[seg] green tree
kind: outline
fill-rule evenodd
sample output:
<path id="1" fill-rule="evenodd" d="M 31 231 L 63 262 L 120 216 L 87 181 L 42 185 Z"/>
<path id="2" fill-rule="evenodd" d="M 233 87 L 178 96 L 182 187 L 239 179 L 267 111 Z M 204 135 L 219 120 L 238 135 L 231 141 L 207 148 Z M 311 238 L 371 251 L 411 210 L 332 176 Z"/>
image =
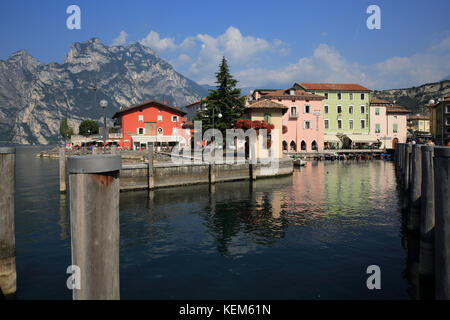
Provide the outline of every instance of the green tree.
<path id="1" fill-rule="evenodd" d="M 83 120 L 79 126 L 79 134 L 84 136 L 88 136 L 94 134 L 98 134 L 99 132 L 99 126 L 97 122 L 93 120 Z"/>
<path id="2" fill-rule="evenodd" d="M 60 133 L 61 135 L 64 139 L 66 144 L 67 144 L 67 140 L 69 140 L 73 134 L 73 128 L 71 128 L 68 124 L 67 117 L 60 122 Z"/>
<path id="3" fill-rule="evenodd" d="M 217 85 L 215 90 L 211 89 L 205 101 L 206 109 L 199 112 L 194 120 L 202 120 L 202 129 L 204 131 L 213 127 L 213 114 L 214 116 L 214 128 L 219 129 L 222 133 L 225 140 L 225 130 L 228 129 L 233 128 L 237 120 L 242 117 L 245 107 L 245 97 L 241 96 L 241 90 L 236 88 L 237 82 L 232 76 L 229 71 L 227 61 L 224 56 L 216 74 L 216 81 Z M 219 116 L 221 114 L 221 119 Z"/>

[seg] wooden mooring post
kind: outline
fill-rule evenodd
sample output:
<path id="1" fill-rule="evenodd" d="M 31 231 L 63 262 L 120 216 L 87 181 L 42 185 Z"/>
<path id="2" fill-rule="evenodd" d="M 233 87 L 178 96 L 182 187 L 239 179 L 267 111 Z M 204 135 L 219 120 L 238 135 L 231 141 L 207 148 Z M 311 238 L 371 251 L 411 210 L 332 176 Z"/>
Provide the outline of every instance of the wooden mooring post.
<path id="1" fill-rule="evenodd" d="M 65 193 L 66 191 L 66 150 L 65 146 L 60 146 L 59 149 L 59 171 L 60 193 Z"/>
<path id="2" fill-rule="evenodd" d="M 153 149 L 154 149 L 153 145 L 149 145 L 148 154 L 148 184 L 149 190 L 153 190 L 154 188 L 154 176 L 155 172 L 154 167 L 154 153 Z"/>
<path id="3" fill-rule="evenodd" d="M 15 153 L 15 148 L 3 147 L 0 150 L 0 213 L 0 287 L 1 291 L 6 298 L 14 298 L 16 291 L 16 263 L 15 240 Z"/>
<path id="4" fill-rule="evenodd" d="M 420 221 L 421 199 L 422 175 L 422 153 L 421 151 L 422 145 L 413 145 L 411 153 L 410 168 L 411 172 L 410 177 L 409 200 L 410 205 L 409 207 L 408 222 L 407 227 L 409 231 L 418 233 L 420 229 Z"/>
<path id="5" fill-rule="evenodd" d="M 120 298 L 119 275 L 119 197 L 120 187 L 119 175 L 121 167 L 121 155 L 98 155 L 76 156 L 68 158 L 69 185 L 70 197 L 70 211 L 72 247 L 72 265 L 78 267 L 80 272 L 80 289 L 73 288 L 73 300 L 114 300 Z"/>
<path id="6" fill-rule="evenodd" d="M 424 288 L 422 297 L 426 299 L 433 299 L 435 296 L 435 268 L 434 264 L 435 254 L 435 236 L 434 238 L 435 224 L 434 187 L 434 175 L 433 166 L 434 146 L 423 146 L 421 150 L 422 152 L 422 174 L 421 197 L 420 231 L 419 260 L 419 272 L 421 280 L 421 287 Z"/>
<path id="7" fill-rule="evenodd" d="M 435 147 L 434 151 L 433 165 L 434 173 L 435 211 L 435 257 L 436 279 L 436 299 L 443 300 L 450 300 L 450 148 L 446 147 Z"/>
<path id="8" fill-rule="evenodd" d="M 403 191 L 402 198 L 402 210 L 406 210 L 409 206 L 409 196 L 410 181 L 411 163 L 411 159 L 412 145 L 410 144 L 405 144 L 403 157 L 402 170 L 402 180 L 401 178 L 402 183 L 401 183 Z"/>
<path id="9" fill-rule="evenodd" d="M 209 183 L 211 184 L 215 184 L 215 148 L 213 148 L 211 154 L 211 159 L 209 165 Z"/>

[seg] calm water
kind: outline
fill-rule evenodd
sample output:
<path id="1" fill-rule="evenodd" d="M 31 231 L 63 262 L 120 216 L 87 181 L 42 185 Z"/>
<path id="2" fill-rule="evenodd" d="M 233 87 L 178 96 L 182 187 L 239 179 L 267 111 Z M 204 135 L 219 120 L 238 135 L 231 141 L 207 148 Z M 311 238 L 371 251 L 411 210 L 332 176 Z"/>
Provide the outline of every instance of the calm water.
<path id="1" fill-rule="evenodd" d="M 408 291 L 409 285 L 405 279 L 406 253 L 402 246 L 401 219 L 393 163 L 380 161 L 363 162 L 323 162 L 311 164 L 288 177 L 260 180 L 251 189 L 249 182 L 218 183 L 213 191 L 206 185 L 155 190 L 151 201 L 146 191 L 120 193 L 120 275 L 122 299 L 409 299 Z M 71 264 L 69 216 L 66 198 L 58 193 L 58 164 L 57 160 L 33 158 L 39 148 L 19 147 L 17 151 L 16 198 L 16 218 L 18 293 L 18 299 L 71 299 L 71 293 L 66 287 L 66 268 Z M 366 267 L 373 264 L 380 265 L 382 290 L 369 291 L 366 286 Z"/>

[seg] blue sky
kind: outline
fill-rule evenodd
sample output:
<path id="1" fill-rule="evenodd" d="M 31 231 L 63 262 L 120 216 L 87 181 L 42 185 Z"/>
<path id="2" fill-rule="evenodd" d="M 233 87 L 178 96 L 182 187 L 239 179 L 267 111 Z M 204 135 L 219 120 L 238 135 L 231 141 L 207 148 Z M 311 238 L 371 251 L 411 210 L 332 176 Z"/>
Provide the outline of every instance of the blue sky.
<path id="1" fill-rule="evenodd" d="M 170 63 L 181 73 L 200 83 L 213 83 L 218 61 L 223 54 L 229 61 L 232 72 L 242 86 L 273 87 L 287 86 L 296 81 L 311 82 L 353 82 L 362 84 L 374 89 L 382 89 L 415 86 L 428 82 L 438 81 L 450 75 L 450 0 L 408 1 L 361 1 L 357 0 L 339 1 L 239 1 L 147 1 L 141 0 L 119 1 L 67 1 L 63 0 L 41 1 L 3 0 L 0 5 L 0 59 L 5 60 L 14 52 L 24 49 L 41 62 L 63 62 L 73 42 L 81 42 L 97 36 L 106 45 L 124 45 L 138 41 L 149 46 Z M 76 3 L 81 9 L 81 30 L 68 30 L 66 26 L 66 7 Z M 366 10 L 370 4 L 377 4 L 381 10 L 381 30 L 369 30 L 366 26 L 367 15 Z"/>

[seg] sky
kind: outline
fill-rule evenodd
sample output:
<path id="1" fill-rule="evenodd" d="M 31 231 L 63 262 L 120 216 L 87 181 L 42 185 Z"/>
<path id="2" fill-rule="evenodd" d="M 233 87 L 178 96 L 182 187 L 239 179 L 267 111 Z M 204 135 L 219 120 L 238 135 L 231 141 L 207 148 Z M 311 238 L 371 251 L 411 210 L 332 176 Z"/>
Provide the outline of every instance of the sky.
<path id="1" fill-rule="evenodd" d="M 148 0 L 109 1 L 45 0 L 36 1 L 2 0 L 0 4 L 0 60 L 6 60 L 14 52 L 24 49 L 41 62 L 63 62 L 73 43 L 85 41 L 97 36 L 105 45 L 126 45 L 138 41 L 154 50 L 160 57 L 172 64 L 177 71 L 200 84 L 214 84 L 215 74 L 222 56 L 227 58 L 232 74 L 239 82 L 239 87 L 282 88 L 290 86 L 295 82 L 327 82 L 358 83 L 372 89 L 404 88 L 439 81 L 450 76 L 450 0 L 409 1 L 395 0 L 382 1 L 342 0 L 289 1 L 213 0 L 156 1 Z M 65 12 L 70 5 L 80 6 L 80 29 L 68 30 L 66 22 L 70 15 Z M 366 24 L 373 12 L 367 13 L 369 5 L 377 5 L 380 10 L 380 29 L 369 29 Z"/>

